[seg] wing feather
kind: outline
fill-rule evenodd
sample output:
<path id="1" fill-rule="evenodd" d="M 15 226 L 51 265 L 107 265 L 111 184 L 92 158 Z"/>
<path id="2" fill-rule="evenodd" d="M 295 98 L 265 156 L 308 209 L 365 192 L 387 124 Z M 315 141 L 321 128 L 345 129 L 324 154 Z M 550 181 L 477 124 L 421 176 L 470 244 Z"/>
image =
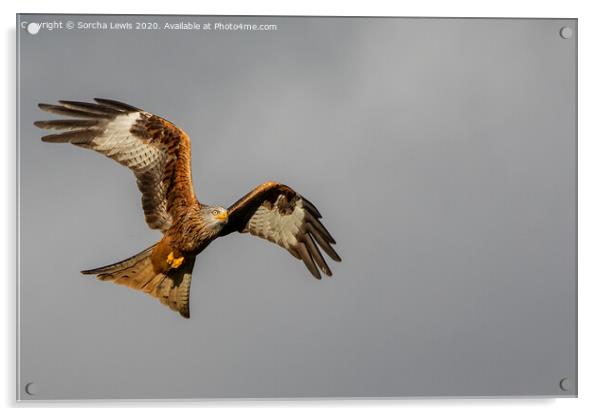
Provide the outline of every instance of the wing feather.
<path id="1" fill-rule="evenodd" d="M 332 273 L 315 243 L 312 238 L 311 234 L 307 233 L 304 236 L 304 241 L 307 248 L 310 253 L 312 258 L 318 266 L 326 275 L 331 276 Z"/>
<path id="2" fill-rule="evenodd" d="M 196 203 L 190 172 L 190 140 L 185 132 L 170 122 L 158 116 L 124 103 L 107 99 L 95 98 L 95 103 L 64 100 L 59 101 L 60 105 L 39 104 L 40 109 L 51 113 L 75 118 L 76 119 L 40 121 L 33 123 L 38 127 L 46 129 L 60 130 L 60 133 L 43 136 L 42 141 L 54 143 L 71 143 L 78 146 L 94 150 L 129 168 L 134 174 L 137 180 L 137 185 L 142 194 L 141 200 L 146 221 L 150 228 L 166 231 L 170 226 L 180 207 Z"/>
<path id="3" fill-rule="evenodd" d="M 96 118 L 109 119 L 113 117 L 107 115 L 100 115 L 87 111 L 76 110 L 68 107 L 42 103 L 37 106 L 44 111 L 54 114 L 58 115 L 62 115 L 80 118 Z"/>
<path id="4" fill-rule="evenodd" d="M 79 129 L 98 126 L 99 122 L 98 120 L 90 119 L 77 119 L 75 120 L 59 120 L 37 121 L 33 124 L 38 127 L 48 129 L 64 130 L 73 129 Z"/>
<path id="5" fill-rule="evenodd" d="M 77 110 L 94 114 L 111 116 L 116 115 L 124 114 L 126 112 L 121 111 L 109 106 L 92 103 L 80 102 L 76 101 L 60 100 L 58 101 L 65 107 L 69 109 Z"/>
<path id="6" fill-rule="evenodd" d="M 315 206 L 288 186 L 272 182 L 267 182 L 257 187 L 231 206 L 228 210 L 230 219 L 220 234 L 223 236 L 236 231 L 253 235 L 265 239 L 286 249 L 295 257 L 303 262 L 312 275 L 317 278 L 321 278 L 320 269 L 325 275 L 332 276 L 331 271 L 320 251 L 320 248 L 335 261 L 342 261 L 332 246 L 336 241 L 319 220 L 321 215 Z"/>
<path id="7" fill-rule="evenodd" d="M 314 237 L 316 241 L 319 245 L 330 257 L 336 261 L 341 261 L 340 257 L 332 247 L 329 242 L 325 240 L 322 236 L 314 227 L 310 222 L 306 226 L 310 234 Z"/>

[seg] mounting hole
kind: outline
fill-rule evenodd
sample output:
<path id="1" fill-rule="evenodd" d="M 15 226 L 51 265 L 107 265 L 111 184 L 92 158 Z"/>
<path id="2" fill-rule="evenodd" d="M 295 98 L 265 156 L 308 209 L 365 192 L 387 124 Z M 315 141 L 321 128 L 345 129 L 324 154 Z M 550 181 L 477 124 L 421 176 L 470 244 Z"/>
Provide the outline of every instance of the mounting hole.
<path id="1" fill-rule="evenodd" d="M 33 35 L 37 34 L 40 30 L 41 28 L 40 24 L 33 22 L 27 25 L 27 32 Z"/>
<path id="2" fill-rule="evenodd" d="M 571 379 L 569 378 L 564 378 L 560 380 L 559 385 L 560 389 L 563 391 L 569 391 L 573 389 L 573 384 Z"/>
<path id="3" fill-rule="evenodd" d="M 38 392 L 37 386 L 35 383 L 31 382 L 30 382 L 26 384 L 24 389 L 27 394 L 31 396 L 33 396 L 37 394 Z"/>
<path id="4" fill-rule="evenodd" d="M 573 35 L 573 31 L 571 27 L 565 26 L 560 29 L 560 36 L 564 39 L 570 39 Z"/>

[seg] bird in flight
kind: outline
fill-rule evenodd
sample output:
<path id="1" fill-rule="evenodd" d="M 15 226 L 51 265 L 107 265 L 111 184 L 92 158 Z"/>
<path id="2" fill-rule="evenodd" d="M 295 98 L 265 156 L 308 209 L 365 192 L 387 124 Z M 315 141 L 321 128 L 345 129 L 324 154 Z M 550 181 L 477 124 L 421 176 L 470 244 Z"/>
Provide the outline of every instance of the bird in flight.
<path id="1" fill-rule="evenodd" d="M 250 234 L 277 244 L 302 261 L 314 278 L 321 279 L 321 272 L 331 277 L 331 271 L 320 250 L 336 261 L 342 261 L 332 246 L 335 240 L 320 221 L 321 215 L 314 205 L 291 188 L 283 184 L 272 182 L 262 183 L 228 208 L 199 202 L 193 188 L 191 174 L 191 140 L 185 132 L 164 118 L 115 100 L 94 98 L 95 103 L 60 100 L 58 105 L 39 104 L 39 109 L 68 118 L 58 120 L 38 121 L 34 123 L 39 128 L 59 130 L 58 134 L 42 136 L 42 141 L 52 143 L 68 143 L 98 152 L 129 168 L 135 174 L 146 222 L 150 228 L 160 230 L 164 236 L 156 244 L 125 260 L 107 266 L 82 271 L 83 274 L 97 275 L 98 279 L 124 285 L 151 295 L 184 317 L 189 318 L 189 296 L 192 273 L 196 257 L 215 239 L 236 232 Z"/>

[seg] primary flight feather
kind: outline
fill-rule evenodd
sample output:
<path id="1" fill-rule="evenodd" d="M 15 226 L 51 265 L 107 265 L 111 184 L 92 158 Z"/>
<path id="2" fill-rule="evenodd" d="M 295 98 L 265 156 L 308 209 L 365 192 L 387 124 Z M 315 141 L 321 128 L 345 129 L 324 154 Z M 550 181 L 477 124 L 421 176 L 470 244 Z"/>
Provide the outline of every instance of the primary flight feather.
<path id="1" fill-rule="evenodd" d="M 200 203 L 195 195 L 192 183 L 190 161 L 190 139 L 184 131 L 163 118 L 127 104 L 112 100 L 95 98 L 95 103 L 60 100 L 58 105 L 38 104 L 42 110 L 69 118 L 62 120 L 37 121 L 33 123 L 40 128 L 58 130 L 58 133 L 42 137 L 42 141 L 52 143 L 69 143 L 98 152 L 129 168 L 136 178 L 146 222 L 150 228 L 160 230 L 164 235 L 158 243 L 127 259 L 114 264 L 81 272 L 97 275 L 100 280 L 107 280 L 148 293 L 185 317 L 189 317 L 189 297 L 191 278 L 196 256 L 216 238 L 235 232 L 246 233 L 265 239 L 286 249 L 296 258 L 302 260 L 313 276 L 320 280 L 322 273 L 331 276 L 331 271 L 323 256 L 322 251 L 335 261 L 341 260 L 332 246 L 336 242 L 320 221 L 321 215 L 315 206 L 287 185 L 271 182 L 262 183 L 228 208 Z"/>

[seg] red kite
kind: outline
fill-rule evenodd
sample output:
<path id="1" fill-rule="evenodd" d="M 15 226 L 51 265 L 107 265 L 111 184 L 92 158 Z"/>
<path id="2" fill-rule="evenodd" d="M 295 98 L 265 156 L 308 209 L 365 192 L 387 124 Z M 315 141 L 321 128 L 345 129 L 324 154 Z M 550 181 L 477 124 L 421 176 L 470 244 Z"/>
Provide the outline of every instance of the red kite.
<path id="1" fill-rule="evenodd" d="M 60 105 L 38 104 L 42 110 L 70 118 L 63 120 L 40 121 L 33 123 L 40 128 L 61 130 L 58 134 L 44 136 L 41 141 L 53 143 L 69 143 L 99 152 L 125 166 L 134 173 L 140 191 L 145 220 L 150 228 L 161 230 L 163 237 L 158 243 L 127 259 L 114 264 L 81 272 L 148 293 L 185 317 L 189 318 L 189 295 L 192 273 L 196 256 L 215 239 L 235 232 L 251 234 L 277 244 L 302 261 L 314 277 L 321 279 L 320 271 L 329 276 L 333 275 L 322 255 L 321 250 L 337 261 L 341 260 L 332 246 L 336 242 L 320 221 L 321 215 L 314 205 L 288 186 L 273 182 L 262 183 L 228 208 L 201 203 L 196 198 L 191 179 L 190 152 L 191 140 L 184 131 L 165 119 L 130 105 L 107 99 L 95 99 L 96 103 L 60 101 Z"/>

